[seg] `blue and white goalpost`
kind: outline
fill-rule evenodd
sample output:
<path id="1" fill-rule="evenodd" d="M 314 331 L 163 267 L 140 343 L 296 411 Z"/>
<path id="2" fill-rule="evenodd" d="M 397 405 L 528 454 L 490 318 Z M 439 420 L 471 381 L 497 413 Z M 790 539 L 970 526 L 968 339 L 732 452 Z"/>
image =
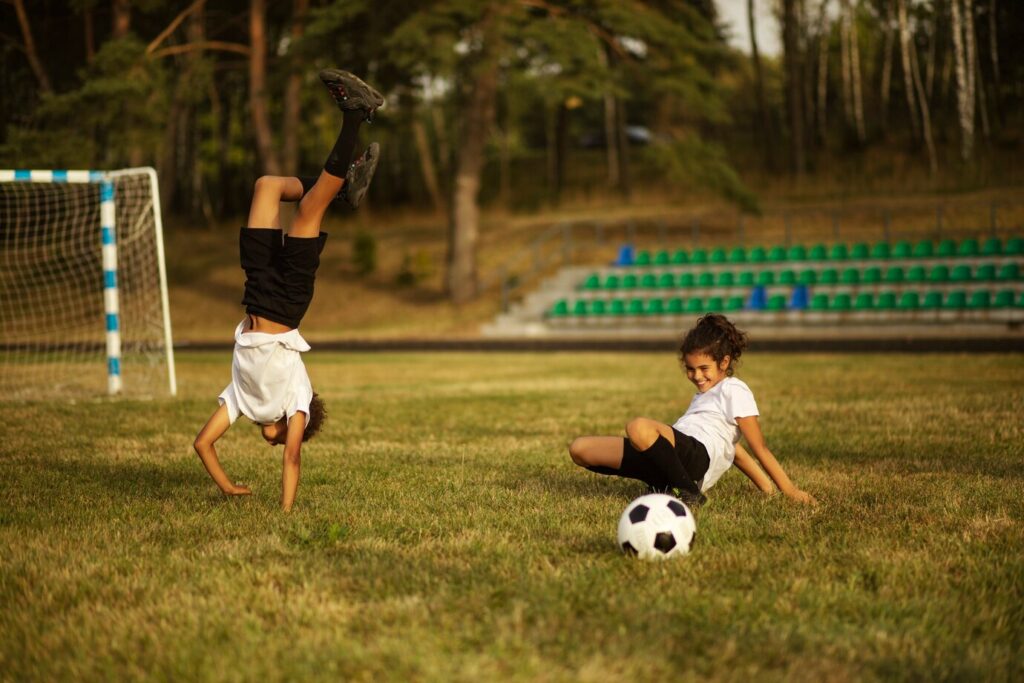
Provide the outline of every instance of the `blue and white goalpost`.
<path id="1" fill-rule="evenodd" d="M 154 168 L 138 168 L 107 172 L 83 170 L 0 170 L 0 335 L 0 390 L 6 396 L 93 393 L 91 360 L 101 348 L 105 353 L 107 394 L 152 395 L 166 392 L 176 395 L 176 385 L 158 183 Z"/>

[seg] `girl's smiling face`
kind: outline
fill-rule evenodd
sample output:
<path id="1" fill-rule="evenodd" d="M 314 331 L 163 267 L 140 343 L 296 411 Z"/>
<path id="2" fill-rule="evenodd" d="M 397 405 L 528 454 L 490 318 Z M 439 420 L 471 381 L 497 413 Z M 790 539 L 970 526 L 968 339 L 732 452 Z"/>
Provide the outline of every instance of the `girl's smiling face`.
<path id="1" fill-rule="evenodd" d="M 731 359 L 728 355 L 724 356 L 720 362 L 716 362 L 712 357 L 705 353 L 696 351 L 685 355 L 683 359 L 686 376 L 695 386 L 699 393 L 705 393 L 727 377 L 727 372 Z"/>

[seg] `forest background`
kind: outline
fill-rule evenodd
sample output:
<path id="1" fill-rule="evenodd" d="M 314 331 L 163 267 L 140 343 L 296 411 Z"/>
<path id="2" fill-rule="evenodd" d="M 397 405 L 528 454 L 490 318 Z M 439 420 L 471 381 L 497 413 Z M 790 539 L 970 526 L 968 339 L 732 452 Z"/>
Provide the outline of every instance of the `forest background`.
<path id="1" fill-rule="evenodd" d="M 475 299 L 481 287 L 478 259 L 482 209 L 528 214 L 553 212 L 568 202 L 629 206 L 655 201 L 678 205 L 711 198 L 756 215 L 766 201 L 951 192 L 1020 187 L 1024 118 L 1024 3 L 1001 0 L 745 0 L 751 40 L 748 50 L 732 48 L 713 0 L 369 0 L 325 1 L 5 0 L 0 5 L 0 168 L 114 168 L 153 165 L 159 172 L 162 207 L 170 223 L 195 230 L 244 215 L 258 174 L 315 174 L 337 133 L 339 115 L 316 81 L 320 67 L 341 67 L 361 75 L 385 93 L 388 103 L 370 129 L 385 153 L 369 197 L 373 209 L 435 215 L 445 231 L 444 295 L 457 304 Z M 782 54 L 768 57 L 757 49 L 755 19 L 765 3 L 780 21 Z"/>

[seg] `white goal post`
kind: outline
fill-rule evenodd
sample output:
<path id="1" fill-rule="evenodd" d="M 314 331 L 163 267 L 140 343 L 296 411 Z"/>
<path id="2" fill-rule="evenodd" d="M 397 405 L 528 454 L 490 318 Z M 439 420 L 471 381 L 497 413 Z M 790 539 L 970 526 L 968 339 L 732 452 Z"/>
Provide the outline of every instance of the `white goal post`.
<path id="1" fill-rule="evenodd" d="M 177 394 L 158 182 L 155 169 L 147 167 L 113 171 L 69 170 L 0 170 L 0 399 L 86 397 L 104 393 L 137 397 Z"/>

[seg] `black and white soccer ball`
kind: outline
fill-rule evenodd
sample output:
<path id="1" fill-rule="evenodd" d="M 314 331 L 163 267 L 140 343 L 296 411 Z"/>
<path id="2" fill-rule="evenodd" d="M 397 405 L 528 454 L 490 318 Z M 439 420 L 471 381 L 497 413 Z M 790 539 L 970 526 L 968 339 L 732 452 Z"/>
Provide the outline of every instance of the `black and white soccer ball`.
<path id="1" fill-rule="evenodd" d="M 689 553 L 695 538 L 696 528 L 693 514 L 685 504 L 673 496 L 655 493 L 642 496 L 632 501 L 626 508 L 619 520 L 617 537 L 619 545 L 626 553 L 647 560 L 657 560 L 680 557 Z"/>

